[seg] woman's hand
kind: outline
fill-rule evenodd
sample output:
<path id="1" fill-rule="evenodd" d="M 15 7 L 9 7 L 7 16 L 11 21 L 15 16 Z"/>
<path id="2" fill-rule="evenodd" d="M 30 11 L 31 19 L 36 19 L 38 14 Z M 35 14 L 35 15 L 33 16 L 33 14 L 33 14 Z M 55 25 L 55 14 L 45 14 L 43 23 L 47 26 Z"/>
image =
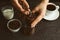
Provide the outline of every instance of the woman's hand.
<path id="1" fill-rule="evenodd" d="M 26 0 L 11 0 L 13 5 L 15 6 L 13 7 L 15 7 L 23 13 L 27 15 L 28 15 L 30 11 L 29 6 L 29 5 Z"/>
<path id="2" fill-rule="evenodd" d="M 32 13 L 38 12 L 39 14 L 35 20 L 31 23 L 31 27 L 34 28 L 38 22 L 40 22 L 45 15 L 48 2 L 50 1 L 48 0 L 41 0 L 43 1 L 32 10 Z"/>

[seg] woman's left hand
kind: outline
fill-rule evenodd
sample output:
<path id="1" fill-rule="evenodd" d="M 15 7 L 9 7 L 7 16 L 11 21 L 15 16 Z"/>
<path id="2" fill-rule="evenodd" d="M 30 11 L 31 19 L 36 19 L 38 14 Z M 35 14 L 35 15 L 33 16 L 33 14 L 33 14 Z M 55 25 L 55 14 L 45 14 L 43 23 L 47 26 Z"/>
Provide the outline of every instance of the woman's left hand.
<path id="1" fill-rule="evenodd" d="M 48 2 L 50 1 L 48 0 L 44 0 L 32 10 L 32 13 L 38 12 L 39 14 L 35 20 L 31 23 L 31 26 L 32 28 L 36 26 L 36 24 L 42 20 L 45 15 Z"/>

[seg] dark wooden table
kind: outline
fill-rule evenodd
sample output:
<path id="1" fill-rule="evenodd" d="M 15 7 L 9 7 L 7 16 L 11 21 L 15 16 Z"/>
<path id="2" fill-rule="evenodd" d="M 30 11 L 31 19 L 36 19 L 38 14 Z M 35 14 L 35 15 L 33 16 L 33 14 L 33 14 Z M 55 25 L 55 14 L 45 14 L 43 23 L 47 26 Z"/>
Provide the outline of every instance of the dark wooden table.
<path id="1" fill-rule="evenodd" d="M 5 19 L 2 14 L 0 10 L 0 13 L 0 40 L 60 40 L 60 16 L 57 20 L 53 21 L 50 21 L 52 22 L 48 21 L 44 20 L 44 19 L 40 22 L 38 23 L 36 27 L 36 31 L 34 35 L 30 36 L 28 36 L 21 34 L 21 32 L 20 31 L 16 33 L 14 33 L 10 32 L 6 26 L 6 25 L 8 21 L 8 20 Z M 5 6 L 3 5 L 8 5 L 10 3 L 7 1 L 0 1 L 0 8 L 1 10 L 1 7 Z M 18 19 L 18 17 L 17 17 L 19 13 L 16 13 L 14 18 Z M 60 2 L 53 2 L 55 3 L 55 4 L 60 6 L 60 3 L 59 5 Z M 59 10 L 60 12 L 60 9 Z"/>

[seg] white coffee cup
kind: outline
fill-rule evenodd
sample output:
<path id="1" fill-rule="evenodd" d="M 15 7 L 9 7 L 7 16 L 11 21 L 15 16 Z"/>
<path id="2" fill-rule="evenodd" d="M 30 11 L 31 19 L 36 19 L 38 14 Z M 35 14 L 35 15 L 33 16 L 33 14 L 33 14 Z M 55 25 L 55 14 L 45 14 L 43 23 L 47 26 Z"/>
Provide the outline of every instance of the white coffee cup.
<path id="1" fill-rule="evenodd" d="M 48 20 L 48 21 L 53 21 L 53 20 L 56 20 L 59 17 L 59 12 L 58 9 L 59 9 L 59 6 L 55 5 L 54 3 L 48 3 L 47 7 L 49 7 L 49 8 L 47 8 L 47 10 L 45 15 L 44 18 L 45 20 Z M 49 6 L 50 6 L 50 7 Z"/>
<path id="2" fill-rule="evenodd" d="M 3 6 L 1 10 L 2 12 L 4 17 L 9 20 L 10 18 L 11 20 L 14 16 L 14 11 L 12 6 L 4 6 L 4 8 Z"/>

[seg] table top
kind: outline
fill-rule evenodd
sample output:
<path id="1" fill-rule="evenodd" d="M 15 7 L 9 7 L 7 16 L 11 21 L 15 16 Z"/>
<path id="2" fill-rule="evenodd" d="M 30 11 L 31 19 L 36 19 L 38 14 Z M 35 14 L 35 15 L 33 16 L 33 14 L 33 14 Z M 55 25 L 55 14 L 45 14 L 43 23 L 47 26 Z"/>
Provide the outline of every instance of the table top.
<path id="1" fill-rule="evenodd" d="M 8 21 L 8 20 L 5 19 L 2 14 L 0 10 L 0 39 L 1 40 L 60 40 L 60 16 L 57 20 L 53 21 L 47 21 L 43 19 L 43 20 L 36 25 L 36 31 L 34 35 L 29 36 L 23 35 L 20 31 L 16 33 L 14 33 L 10 32 L 6 26 L 6 25 Z M 0 1 L 1 2 L 0 7 L 1 10 L 2 5 L 3 6 L 9 4 L 9 1 L 8 3 L 6 2 L 7 3 L 3 2 Z M 19 13 L 16 13 L 14 18 L 18 18 L 17 19 L 20 17 L 17 17 Z M 55 2 L 55 4 L 60 6 L 59 2 Z M 60 12 L 60 9 L 59 10 Z"/>

